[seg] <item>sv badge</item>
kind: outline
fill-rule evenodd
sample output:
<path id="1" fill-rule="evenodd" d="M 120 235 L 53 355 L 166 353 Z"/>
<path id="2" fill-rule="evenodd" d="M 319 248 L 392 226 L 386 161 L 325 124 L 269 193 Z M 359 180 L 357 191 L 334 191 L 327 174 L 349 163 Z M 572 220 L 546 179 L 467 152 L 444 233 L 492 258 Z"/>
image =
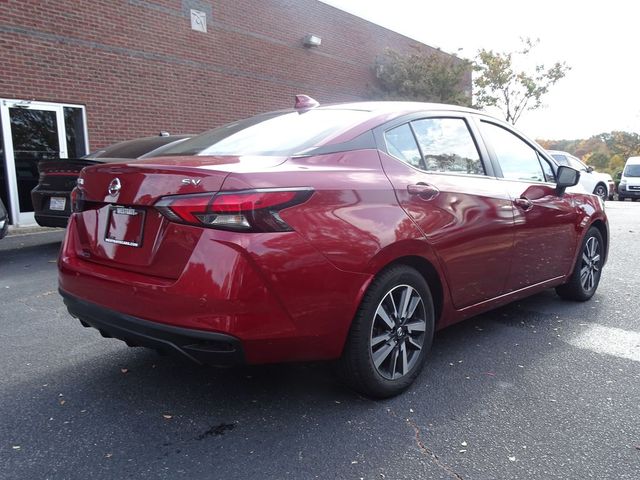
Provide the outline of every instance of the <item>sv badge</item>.
<path id="1" fill-rule="evenodd" d="M 196 179 L 186 178 L 181 180 L 181 183 L 186 185 L 190 185 L 197 186 L 201 183 L 201 179 Z"/>

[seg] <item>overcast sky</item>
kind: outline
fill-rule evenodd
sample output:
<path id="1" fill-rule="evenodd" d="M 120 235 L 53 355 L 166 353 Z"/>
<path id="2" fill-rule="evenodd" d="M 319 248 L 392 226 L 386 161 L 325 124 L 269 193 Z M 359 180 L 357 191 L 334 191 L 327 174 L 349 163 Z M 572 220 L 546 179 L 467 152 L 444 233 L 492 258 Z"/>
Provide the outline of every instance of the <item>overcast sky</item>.
<path id="1" fill-rule="evenodd" d="M 551 91 L 545 100 L 546 108 L 524 113 L 517 126 L 528 135 L 535 138 L 556 139 L 585 138 L 598 133 L 619 130 L 640 132 L 640 6 L 634 2 L 621 0 L 571 2 L 540 0 L 535 3 L 499 0 L 468 1 L 452 0 L 431 1 L 421 0 L 322 0 L 327 3 L 447 52 L 457 52 L 465 58 L 473 58 L 480 48 L 508 51 L 519 49 L 521 37 L 540 38 L 540 44 L 533 52 L 535 62 L 550 66 L 557 61 L 566 61 L 573 69 Z"/>

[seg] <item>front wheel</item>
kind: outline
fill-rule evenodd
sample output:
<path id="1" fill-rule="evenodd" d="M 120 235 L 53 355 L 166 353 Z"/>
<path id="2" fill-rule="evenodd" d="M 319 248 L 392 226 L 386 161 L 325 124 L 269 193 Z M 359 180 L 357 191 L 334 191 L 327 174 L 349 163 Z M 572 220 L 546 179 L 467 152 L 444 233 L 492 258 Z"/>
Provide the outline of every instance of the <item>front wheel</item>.
<path id="1" fill-rule="evenodd" d="M 595 188 L 593 193 L 601 198 L 603 201 L 607 199 L 608 194 L 606 186 L 602 185 L 603 184 L 598 184 Z"/>
<path id="2" fill-rule="evenodd" d="M 434 310 L 432 297 L 428 286 L 423 276 L 413 268 L 403 265 L 397 265 L 385 270 L 376 277 L 367 291 L 355 317 L 339 365 L 339 372 L 348 385 L 364 395 L 377 398 L 385 398 L 399 394 L 411 384 L 419 374 L 424 364 L 433 339 L 434 327 Z"/>
<path id="3" fill-rule="evenodd" d="M 604 258 L 604 242 L 600 232 L 596 227 L 591 227 L 588 231 L 583 241 L 581 250 L 569 280 L 566 284 L 556 287 L 557 294 L 564 299 L 580 301 L 585 301 L 590 299 L 594 294 L 599 284 Z"/>

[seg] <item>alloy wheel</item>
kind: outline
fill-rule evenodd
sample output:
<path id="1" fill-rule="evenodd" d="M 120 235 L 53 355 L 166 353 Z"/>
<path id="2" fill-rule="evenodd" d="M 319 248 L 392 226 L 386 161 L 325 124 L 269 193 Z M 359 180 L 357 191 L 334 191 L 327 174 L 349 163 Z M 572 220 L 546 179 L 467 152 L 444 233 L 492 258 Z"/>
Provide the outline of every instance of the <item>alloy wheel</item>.
<path id="1" fill-rule="evenodd" d="M 417 290 L 408 285 L 399 285 L 388 291 L 379 304 L 374 315 L 370 339 L 370 353 L 375 368 L 380 375 L 389 380 L 394 380 L 402 377 L 411 371 L 418 361 L 425 341 L 426 321 L 426 313 L 423 299 Z"/>
<path id="2" fill-rule="evenodd" d="M 605 200 L 607 197 L 607 191 L 605 187 L 601 185 L 597 185 L 594 191 L 594 195 L 595 194 L 601 198 L 603 200 Z"/>
<path id="3" fill-rule="evenodd" d="M 585 244 L 582 254 L 582 261 L 580 273 L 580 282 L 585 292 L 591 291 L 595 286 L 597 282 L 597 277 L 600 272 L 600 261 L 601 257 L 600 250 L 600 243 L 596 237 L 590 237 Z"/>

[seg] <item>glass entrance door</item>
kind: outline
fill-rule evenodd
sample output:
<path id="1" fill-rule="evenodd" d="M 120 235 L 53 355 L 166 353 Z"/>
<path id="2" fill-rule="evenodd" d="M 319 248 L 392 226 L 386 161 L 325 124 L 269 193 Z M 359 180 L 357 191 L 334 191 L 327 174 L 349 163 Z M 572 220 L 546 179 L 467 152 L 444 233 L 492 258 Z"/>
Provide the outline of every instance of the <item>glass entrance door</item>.
<path id="1" fill-rule="evenodd" d="M 5 150 L 5 162 L 12 220 L 14 224 L 25 225 L 34 223 L 30 192 L 38 184 L 38 161 L 43 160 L 52 160 L 62 158 L 67 158 L 67 147 L 63 105 L 40 104 L 33 102 L 15 102 L 11 103 L 4 101 L 0 113 L 2 117 L 2 126 Z"/>

